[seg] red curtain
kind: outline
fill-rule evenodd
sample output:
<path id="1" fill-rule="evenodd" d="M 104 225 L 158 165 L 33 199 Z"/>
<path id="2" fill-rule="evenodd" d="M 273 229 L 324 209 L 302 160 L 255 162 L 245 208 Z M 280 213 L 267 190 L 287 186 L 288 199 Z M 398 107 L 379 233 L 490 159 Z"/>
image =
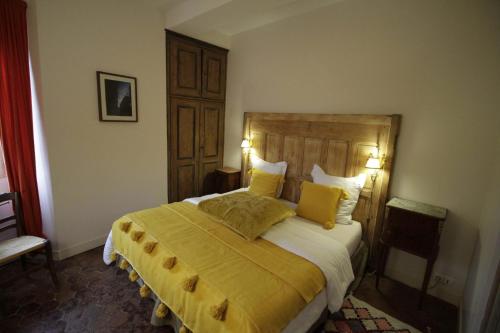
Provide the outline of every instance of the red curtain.
<path id="1" fill-rule="evenodd" d="M 27 6 L 25 2 L 20 0 L 0 0 L 0 119 L 1 135 L 8 178 L 11 191 L 20 192 L 22 207 L 25 223 L 24 228 L 27 234 L 43 237 L 41 215 L 36 177 L 33 127 L 31 101 L 28 43 L 26 13 Z"/>

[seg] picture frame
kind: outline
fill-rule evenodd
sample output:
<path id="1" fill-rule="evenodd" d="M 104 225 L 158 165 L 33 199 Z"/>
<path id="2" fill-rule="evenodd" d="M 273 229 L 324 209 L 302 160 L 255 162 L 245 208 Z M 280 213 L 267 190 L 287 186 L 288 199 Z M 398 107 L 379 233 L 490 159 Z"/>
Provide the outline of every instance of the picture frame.
<path id="1" fill-rule="evenodd" d="M 97 80 L 98 97 L 99 119 L 100 121 L 109 122 L 138 122 L 137 93 L 137 79 L 134 77 L 99 71 L 96 72 Z"/>

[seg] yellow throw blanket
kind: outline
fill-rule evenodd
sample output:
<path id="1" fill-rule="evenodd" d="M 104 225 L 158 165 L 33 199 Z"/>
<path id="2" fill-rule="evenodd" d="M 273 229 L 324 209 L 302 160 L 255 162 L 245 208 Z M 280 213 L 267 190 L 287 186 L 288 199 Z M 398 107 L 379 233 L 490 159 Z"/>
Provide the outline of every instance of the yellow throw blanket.
<path id="1" fill-rule="evenodd" d="M 127 260 L 145 283 L 183 322 L 192 332 L 279 332 L 325 287 L 325 279 L 319 268 L 305 259 L 289 252 L 263 239 L 248 241 L 190 203 L 180 202 L 128 214 L 113 223 L 112 234 L 114 249 Z M 148 291 L 141 289 L 141 294 Z"/>

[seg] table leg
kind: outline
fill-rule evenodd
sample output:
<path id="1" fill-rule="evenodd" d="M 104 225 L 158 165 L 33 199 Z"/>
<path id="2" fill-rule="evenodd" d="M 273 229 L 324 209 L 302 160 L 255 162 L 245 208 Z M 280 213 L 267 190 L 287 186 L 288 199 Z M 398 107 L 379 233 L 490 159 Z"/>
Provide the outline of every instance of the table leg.
<path id="1" fill-rule="evenodd" d="M 378 290 L 380 276 L 382 275 L 383 276 L 384 274 L 389 247 L 385 244 L 381 244 L 381 246 L 379 256 L 377 263 L 376 282 L 376 287 Z"/>
<path id="2" fill-rule="evenodd" d="M 426 270 L 425 273 L 421 291 L 418 305 L 418 309 L 422 309 L 423 300 L 426 294 L 431 275 L 435 259 L 436 258 L 432 258 L 427 260 Z"/>

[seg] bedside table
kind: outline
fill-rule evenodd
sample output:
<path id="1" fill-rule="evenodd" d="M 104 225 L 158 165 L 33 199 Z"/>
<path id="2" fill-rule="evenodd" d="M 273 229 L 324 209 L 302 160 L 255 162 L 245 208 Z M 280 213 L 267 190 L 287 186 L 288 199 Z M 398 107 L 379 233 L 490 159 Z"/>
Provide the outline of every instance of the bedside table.
<path id="1" fill-rule="evenodd" d="M 390 246 L 428 260 L 419 299 L 418 308 L 422 308 L 422 303 L 426 293 L 433 267 L 439 251 L 439 241 L 443 225 L 447 215 L 447 209 L 418 202 L 395 197 L 390 200 L 386 205 L 387 210 L 382 235 L 379 242 L 381 247 L 378 260 L 377 266 L 376 287 L 378 288 L 380 275 L 384 274 L 387 259 L 390 248 Z"/>
<path id="2" fill-rule="evenodd" d="M 216 191 L 219 193 L 224 193 L 235 190 L 240 188 L 240 170 L 234 168 L 228 167 L 222 167 L 224 168 L 219 168 L 215 170 L 216 176 Z"/>

